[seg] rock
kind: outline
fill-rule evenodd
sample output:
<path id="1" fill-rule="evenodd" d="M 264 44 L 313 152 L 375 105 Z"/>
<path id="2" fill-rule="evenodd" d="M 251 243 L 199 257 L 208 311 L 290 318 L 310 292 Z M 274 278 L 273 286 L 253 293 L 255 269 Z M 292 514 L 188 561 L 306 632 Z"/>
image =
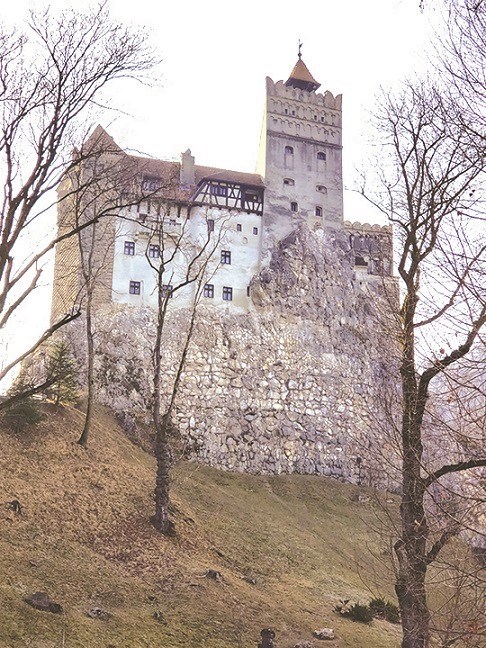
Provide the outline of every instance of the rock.
<path id="1" fill-rule="evenodd" d="M 310 641 L 309 641 L 305 640 L 307 641 L 302 641 L 295 644 L 294 648 L 314 648 L 314 644 Z"/>
<path id="2" fill-rule="evenodd" d="M 43 611 L 47 611 L 56 614 L 62 613 L 63 609 L 61 605 L 50 600 L 50 598 L 46 592 L 35 592 L 34 594 L 25 598 L 24 601 L 25 602 L 36 609 Z"/>
<path id="3" fill-rule="evenodd" d="M 218 570 L 208 569 L 204 575 L 204 577 L 209 578 L 218 582 L 222 581 L 223 579 L 221 574 Z"/>
<path id="4" fill-rule="evenodd" d="M 160 611 L 156 611 L 153 613 L 153 617 L 157 622 L 166 624 L 165 619 L 162 612 Z"/>
<path id="5" fill-rule="evenodd" d="M 258 648 L 276 648 L 276 645 L 273 640 L 275 639 L 275 632 L 271 629 L 262 629 L 260 634 L 261 636 L 261 640 L 258 644 Z"/>
<path id="6" fill-rule="evenodd" d="M 334 630 L 331 628 L 323 628 L 318 630 L 314 631 L 313 635 L 318 639 L 323 640 L 333 640 L 335 637 Z"/>
<path id="7" fill-rule="evenodd" d="M 100 607 L 96 606 L 95 605 L 86 612 L 86 616 L 90 618 L 94 618 L 98 619 L 105 620 L 109 619 L 112 615 L 108 611 L 104 610 Z"/>

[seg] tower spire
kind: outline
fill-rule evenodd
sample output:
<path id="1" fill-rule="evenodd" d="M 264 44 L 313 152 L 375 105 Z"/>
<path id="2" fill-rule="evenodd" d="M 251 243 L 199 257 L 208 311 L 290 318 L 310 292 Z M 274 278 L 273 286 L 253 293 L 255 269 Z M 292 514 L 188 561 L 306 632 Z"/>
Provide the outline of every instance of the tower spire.
<path id="1" fill-rule="evenodd" d="M 310 92 L 317 90 L 321 85 L 315 80 L 302 59 L 302 54 L 301 49 L 303 45 L 299 38 L 298 45 L 298 59 L 288 79 L 284 84 L 288 87 L 292 87 L 306 90 Z"/>

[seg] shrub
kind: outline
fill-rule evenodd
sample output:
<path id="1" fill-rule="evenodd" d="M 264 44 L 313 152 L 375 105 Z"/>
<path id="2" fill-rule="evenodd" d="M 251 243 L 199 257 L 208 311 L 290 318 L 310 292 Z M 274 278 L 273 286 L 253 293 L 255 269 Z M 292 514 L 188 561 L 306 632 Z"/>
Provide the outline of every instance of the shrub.
<path id="1" fill-rule="evenodd" d="M 335 606 L 334 611 L 340 615 L 358 622 L 365 623 L 370 623 L 373 619 L 373 613 L 369 606 L 358 603 L 350 605 L 348 600 L 341 601 L 341 604 Z"/>
<path id="2" fill-rule="evenodd" d="M 369 606 L 372 612 L 374 617 L 380 618 L 384 618 L 385 613 L 386 601 L 382 598 L 375 598 L 370 601 Z"/>
<path id="3" fill-rule="evenodd" d="M 350 607 L 348 612 L 346 615 L 354 621 L 362 623 L 370 623 L 373 619 L 373 615 L 372 611 L 368 605 L 362 605 L 359 603 L 355 603 Z"/>
<path id="4" fill-rule="evenodd" d="M 395 624 L 399 624 L 400 620 L 399 608 L 394 604 L 389 601 L 386 601 L 382 598 L 375 598 L 370 601 L 369 606 L 371 610 L 374 617 L 387 620 L 389 622 Z"/>
<path id="5" fill-rule="evenodd" d="M 385 606 L 384 615 L 385 619 L 389 622 L 393 624 L 400 624 L 400 614 L 398 606 L 388 601 Z"/>
<path id="6" fill-rule="evenodd" d="M 16 433 L 24 431 L 27 427 L 31 427 L 35 426 L 42 421 L 45 417 L 40 410 L 38 401 L 32 397 L 28 397 L 14 403 L 3 412 L 2 417 L 2 422 Z"/>

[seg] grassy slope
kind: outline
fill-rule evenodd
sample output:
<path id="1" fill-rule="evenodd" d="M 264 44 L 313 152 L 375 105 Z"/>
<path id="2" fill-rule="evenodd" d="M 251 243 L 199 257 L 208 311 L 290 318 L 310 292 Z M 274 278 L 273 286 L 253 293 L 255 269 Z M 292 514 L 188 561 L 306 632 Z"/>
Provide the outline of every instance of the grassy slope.
<path id="1" fill-rule="evenodd" d="M 369 599 L 363 581 L 376 582 L 379 565 L 372 562 L 366 545 L 377 543 L 369 527 L 376 522 L 372 503 L 358 504 L 352 500 L 358 489 L 324 478 L 300 476 L 259 477 L 227 473 L 183 463 L 174 470 L 173 498 L 178 537 L 168 540 L 156 533 L 147 521 L 152 504 L 154 460 L 127 441 L 108 414 L 100 412 L 87 452 L 74 443 L 81 430 L 82 415 L 77 411 L 50 412 L 48 421 L 34 433 L 21 440 L 0 430 L 0 502 L 18 498 L 26 509 L 20 518 L 2 508 L 0 514 L 0 647 L 72 648 L 77 647 L 201 647 L 214 648 L 255 647 L 260 628 L 270 626 L 276 629 L 279 648 L 290 648 L 297 640 L 310 639 L 314 628 L 333 626 L 338 639 L 325 645 L 358 648 L 390 648 L 399 645 L 397 628 L 377 620 L 367 627 L 337 617 L 331 610 L 340 597 Z M 65 614 L 60 616 L 33 610 L 22 601 L 25 595 L 41 589 L 64 606 Z M 107 621 L 89 619 L 84 612 L 96 603 L 113 614 Z M 220 583 L 201 577 L 209 567 L 220 571 L 225 579 Z M 381 593 L 391 596 L 391 583 L 381 583 Z M 155 609 L 163 612 L 165 624 L 153 619 Z M 254 577 L 256 585 L 243 580 L 244 575 Z"/>

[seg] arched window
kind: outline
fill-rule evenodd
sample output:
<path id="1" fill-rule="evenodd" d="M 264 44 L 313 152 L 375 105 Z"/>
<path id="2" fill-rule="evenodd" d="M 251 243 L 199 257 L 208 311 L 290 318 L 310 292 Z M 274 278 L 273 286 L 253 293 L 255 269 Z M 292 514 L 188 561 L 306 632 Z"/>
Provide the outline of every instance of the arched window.
<path id="1" fill-rule="evenodd" d="M 316 206 L 315 211 L 315 215 L 318 217 L 322 217 L 323 213 L 322 208 L 321 206 Z"/>
<path id="2" fill-rule="evenodd" d="M 285 149 L 285 154 L 288 155 L 293 155 L 294 151 L 293 147 L 291 146 L 286 146 Z"/>
<path id="3" fill-rule="evenodd" d="M 326 159 L 326 154 L 323 152 L 318 152 L 317 155 L 317 159 L 325 161 Z"/>
<path id="4" fill-rule="evenodd" d="M 292 213 L 293 212 L 297 212 L 298 210 L 298 203 L 296 202 L 291 202 L 290 204 Z"/>
<path id="5" fill-rule="evenodd" d="M 283 180 L 283 184 L 286 186 L 293 186 L 295 185 L 295 181 L 291 178 L 284 178 Z"/>

